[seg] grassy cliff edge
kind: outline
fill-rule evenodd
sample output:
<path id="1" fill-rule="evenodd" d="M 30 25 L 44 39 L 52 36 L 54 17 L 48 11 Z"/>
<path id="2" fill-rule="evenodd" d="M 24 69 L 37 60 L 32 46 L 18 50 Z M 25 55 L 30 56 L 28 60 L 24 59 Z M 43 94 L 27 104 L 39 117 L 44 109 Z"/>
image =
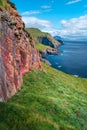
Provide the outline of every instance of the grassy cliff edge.
<path id="1" fill-rule="evenodd" d="M 87 128 L 87 79 L 81 78 L 77 78 L 73 76 L 68 75 L 60 71 L 54 69 L 44 64 L 43 63 L 44 68 L 44 72 L 38 71 L 39 70 L 34 70 L 26 75 L 25 77 L 24 75 L 24 84 L 23 82 L 22 90 L 19 92 L 11 99 L 6 103 L 0 103 L 0 129 L 5 130 L 22 130 L 20 129 L 29 130 L 86 130 Z"/>

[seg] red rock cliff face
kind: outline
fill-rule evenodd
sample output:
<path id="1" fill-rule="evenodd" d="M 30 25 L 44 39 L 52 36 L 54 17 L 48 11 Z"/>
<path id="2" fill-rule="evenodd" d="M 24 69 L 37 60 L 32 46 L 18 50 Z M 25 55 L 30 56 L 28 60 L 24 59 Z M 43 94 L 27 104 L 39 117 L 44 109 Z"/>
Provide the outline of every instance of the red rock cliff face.
<path id="1" fill-rule="evenodd" d="M 0 11 L 0 101 L 5 101 L 9 98 L 13 96 L 18 90 L 20 90 L 22 82 L 22 76 L 26 74 L 28 72 L 33 68 L 42 69 L 41 67 L 39 54 L 36 49 L 34 45 L 32 37 L 25 31 L 25 27 L 23 22 L 22 22 L 21 18 L 16 10 L 15 10 L 11 7 L 9 7 L 11 13 L 5 12 Z"/>

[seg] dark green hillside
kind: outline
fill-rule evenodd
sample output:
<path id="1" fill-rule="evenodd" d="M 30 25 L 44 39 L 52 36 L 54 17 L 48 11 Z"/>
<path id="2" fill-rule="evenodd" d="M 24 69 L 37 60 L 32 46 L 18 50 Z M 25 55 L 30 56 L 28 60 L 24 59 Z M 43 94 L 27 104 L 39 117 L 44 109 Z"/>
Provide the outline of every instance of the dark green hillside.
<path id="1" fill-rule="evenodd" d="M 60 46 L 60 43 L 52 37 L 49 33 L 43 32 L 36 28 L 27 28 L 26 30 L 29 32 L 34 39 L 36 44 L 37 49 L 40 50 L 46 49 L 51 47 L 56 48 L 59 44 Z"/>
<path id="2" fill-rule="evenodd" d="M 0 130 L 87 130 L 87 79 L 83 79 L 74 77 L 66 74 L 62 72 L 56 70 L 48 66 L 44 65 L 44 72 L 41 72 L 37 70 L 34 70 L 25 76 L 24 75 L 24 80 L 22 88 L 23 89 L 19 92 L 11 99 L 6 103 L 0 103 Z"/>
<path id="3" fill-rule="evenodd" d="M 35 28 L 27 28 L 26 30 L 28 31 L 35 41 L 35 45 L 38 51 L 47 49 L 48 48 L 52 48 L 50 46 L 46 46 L 39 42 L 36 38 L 39 36 L 40 38 L 40 36 L 43 37 L 48 35 L 48 33 L 41 32 L 39 29 Z"/>
<path id="4" fill-rule="evenodd" d="M 44 37 L 42 36 L 48 36 L 49 34 L 50 33 L 43 32 L 37 28 L 27 28 L 26 30 L 31 34 L 33 38 L 40 36 Z"/>

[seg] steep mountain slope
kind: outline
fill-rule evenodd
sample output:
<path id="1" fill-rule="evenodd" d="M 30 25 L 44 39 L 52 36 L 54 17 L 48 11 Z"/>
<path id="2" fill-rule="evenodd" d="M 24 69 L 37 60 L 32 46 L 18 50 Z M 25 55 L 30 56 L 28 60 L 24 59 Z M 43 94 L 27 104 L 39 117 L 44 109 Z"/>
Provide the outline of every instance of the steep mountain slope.
<path id="1" fill-rule="evenodd" d="M 0 0 L 0 101 L 5 101 L 12 96 L 19 90 L 20 90 L 22 82 L 22 76 L 28 72 L 33 68 L 42 69 L 41 67 L 39 54 L 34 45 L 34 42 L 32 38 L 29 34 L 25 29 L 25 26 L 21 19 L 21 18 L 16 9 L 15 5 L 7 0 Z"/>

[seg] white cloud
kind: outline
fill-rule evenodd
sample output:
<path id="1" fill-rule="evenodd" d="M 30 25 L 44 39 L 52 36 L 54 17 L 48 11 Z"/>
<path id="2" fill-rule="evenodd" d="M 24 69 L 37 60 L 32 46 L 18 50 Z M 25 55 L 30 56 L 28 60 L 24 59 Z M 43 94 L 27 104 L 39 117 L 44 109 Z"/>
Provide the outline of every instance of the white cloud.
<path id="1" fill-rule="evenodd" d="M 48 32 L 53 35 L 58 35 L 64 38 L 75 39 L 87 39 L 87 15 L 83 15 L 85 16 L 81 16 L 77 18 L 73 18 L 69 20 L 63 20 L 59 23 L 61 23 L 61 28 L 54 28 L 52 23 L 51 22 L 51 21 L 41 19 L 34 17 L 28 17 L 26 16 L 22 17 L 22 18 L 26 25 L 26 27 L 33 27 L 38 28 L 43 31 Z"/>
<path id="2" fill-rule="evenodd" d="M 50 9 L 52 7 L 49 5 L 44 5 L 42 6 L 41 7 L 41 8 L 46 9 Z"/>
<path id="3" fill-rule="evenodd" d="M 22 19 L 24 21 L 27 28 L 34 27 L 34 28 L 38 28 L 43 31 L 46 32 L 47 32 L 53 35 L 58 35 L 58 29 L 54 28 L 52 22 L 47 20 L 40 19 L 35 17 L 31 17 L 23 16 Z"/>
<path id="4" fill-rule="evenodd" d="M 31 11 L 33 10 L 24 12 L 21 14 L 22 16 L 35 14 L 40 14 L 41 12 L 37 10 L 35 11 Z"/>
<path id="5" fill-rule="evenodd" d="M 23 18 L 22 16 L 22 19 L 25 23 L 27 28 L 28 27 L 33 27 L 38 28 L 42 30 L 43 29 L 47 29 L 51 27 L 52 23 L 50 21 L 41 19 L 34 17 L 28 17 L 24 16 Z"/>
<path id="6" fill-rule="evenodd" d="M 87 15 L 83 15 L 85 16 L 81 16 L 78 18 L 73 18 L 69 20 L 62 20 L 61 22 L 62 28 L 60 29 L 58 29 L 59 34 L 63 37 L 68 37 L 66 38 L 70 37 L 69 38 L 71 37 L 76 38 L 86 38 L 87 40 Z"/>
<path id="7" fill-rule="evenodd" d="M 68 2 L 65 4 L 68 5 L 74 4 L 83 0 L 73 0 Z"/>
<path id="8" fill-rule="evenodd" d="M 36 10 L 26 11 L 20 14 L 23 16 L 28 16 L 36 14 L 39 14 L 52 11 L 53 9 L 52 10 L 51 6 L 42 6 L 43 10 Z"/>

